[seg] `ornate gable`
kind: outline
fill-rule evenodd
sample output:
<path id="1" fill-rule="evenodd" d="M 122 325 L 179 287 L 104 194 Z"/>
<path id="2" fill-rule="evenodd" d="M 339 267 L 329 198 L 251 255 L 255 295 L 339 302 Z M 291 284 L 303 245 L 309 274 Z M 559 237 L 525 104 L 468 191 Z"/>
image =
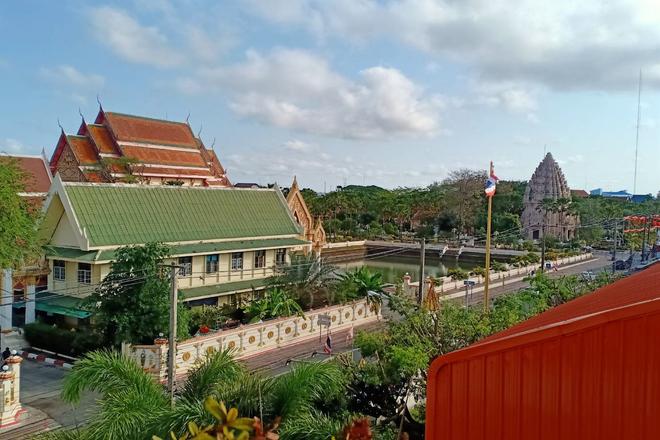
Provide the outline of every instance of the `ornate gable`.
<path id="1" fill-rule="evenodd" d="M 326 242 L 326 235 L 320 218 L 315 220 L 312 216 L 305 202 L 298 185 L 296 177 L 295 176 L 287 197 L 287 203 L 295 219 L 303 228 L 303 237 L 307 240 L 312 242 L 312 247 L 315 252 L 320 253 L 322 247 Z"/>

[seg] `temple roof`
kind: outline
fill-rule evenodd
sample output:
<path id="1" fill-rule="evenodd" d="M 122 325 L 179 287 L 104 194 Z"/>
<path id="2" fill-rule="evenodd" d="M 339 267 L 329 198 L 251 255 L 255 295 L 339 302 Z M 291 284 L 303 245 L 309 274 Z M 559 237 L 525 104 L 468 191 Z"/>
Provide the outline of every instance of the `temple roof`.
<path id="1" fill-rule="evenodd" d="M 162 145 L 176 146 L 194 149 L 198 148 L 195 138 L 190 127 L 187 123 L 183 123 L 137 116 L 111 112 L 105 112 L 105 118 L 108 122 L 109 127 L 118 142 L 135 142 Z"/>
<path id="2" fill-rule="evenodd" d="M 46 159 L 42 156 L 22 155 L 16 155 L 2 154 L 0 157 L 7 157 L 14 160 L 26 176 L 25 185 L 25 192 L 27 197 L 31 197 L 33 193 L 48 193 L 52 179 Z"/>
<path id="3" fill-rule="evenodd" d="M 56 174 L 62 153 L 67 147 L 71 149 L 81 173 L 68 173 L 68 178 L 78 180 L 77 175 L 81 176 L 88 181 L 97 182 L 122 180 L 127 170 L 122 163 L 124 159 L 130 159 L 132 174 L 139 174 L 149 178 L 156 177 L 155 183 L 174 178 L 191 178 L 197 184 L 212 186 L 230 186 L 225 171 L 213 150 L 206 149 L 201 139 L 195 137 L 187 123 L 170 121 L 105 111 L 101 108 L 93 124 L 88 124 L 83 120 L 77 135 L 67 135 L 63 132 L 51 159 L 51 171 Z M 92 172 L 93 165 L 105 169 L 104 173 Z M 107 160 L 106 167 L 101 167 L 103 160 Z M 66 169 L 71 168 L 71 163 L 65 163 Z"/>

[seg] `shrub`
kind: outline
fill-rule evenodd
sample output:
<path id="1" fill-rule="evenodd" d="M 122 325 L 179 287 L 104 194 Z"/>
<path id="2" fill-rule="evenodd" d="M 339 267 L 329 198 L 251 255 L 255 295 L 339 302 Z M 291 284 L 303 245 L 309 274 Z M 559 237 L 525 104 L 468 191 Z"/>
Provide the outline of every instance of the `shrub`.
<path id="1" fill-rule="evenodd" d="M 496 272 L 500 272 L 508 270 L 507 269 L 507 265 L 501 262 L 497 261 L 493 261 L 491 265 L 491 269 Z"/>
<path id="2" fill-rule="evenodd" d="M 447 274 L 451 279 L 455 281 L 460 280 L 464 280 L 468 279 L 469 275 L 469 274 L 466 270 L 459 268 L 453 268 L 448 270 Z"/>
<path id="3" fill-rule="evenodd" d="M 478 267 L 474 267 L 471 272 L 472 274 L 481 276 L 485 276 L 485 268 L 480 266 L 476 266 Z"/>
<path id="4" fill-rule="evenodd" d="M 202 326 L 206 326 L 215 329 L 222 327 L 220 326 L 229 319 L 226 315 L 227 309 L 223 307 L 208 305 L 204 305 L 204 306 L 192 308 L 190 312 L 190 328 L 192 335 Z"/>
<path id="5" fill-rule="evenodd" d="M 68 356 L 78 356 L 90 351 L 102 347 L 101 338 L 90 330 L 66 330 L 40 322 L 26 324 L 24 331 L 27 342 L 32 346 Z"/>

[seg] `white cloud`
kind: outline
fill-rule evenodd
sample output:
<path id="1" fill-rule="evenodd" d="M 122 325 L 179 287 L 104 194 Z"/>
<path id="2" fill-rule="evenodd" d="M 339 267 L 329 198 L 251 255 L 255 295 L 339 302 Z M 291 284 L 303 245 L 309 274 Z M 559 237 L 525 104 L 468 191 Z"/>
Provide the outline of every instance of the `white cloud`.
<path id="1" fill-rule="evenodd" d="M 48 68 L 45 67 L 41 68 L 39 72 L 41 77 L 47 80 L 60 85 L 74 88 L 80 90 L 80 89 L 89 90 L 97 90 L 103 86 L 105 81 L 103 76 L 96 74 L 86 74 L 81 72 L 73 66 L 67 65 L 61 65 Z"/>
<path id="2" fill-rule="evenodd" d="M 90 16 L 94 33 L 100 42 L 106 45 L 119 56 L 131 62 L 152 65 L 159 67 L 170 67 L 179 65 L 184 61 L 184 57 L 177 51 L 171 47 L 167 37 L 158 27 L 142 25 L 125 11 L 108 6 L 104 6 L 91 9 Z"/>
<path id="3" fill-rule="evenodd" d="M 178 83 L 180 90 L 190 92 L 212 89 L 228 90 L 234 94 L 229 107 L 236 113 L 265 123 L 298 131 L 345 138 L 379 138 L 399 134 L 432 134 L 438 130 L 438 103 L 397 69 L 379 66 L 372 67 L 359 71 L 358 80 L 352 80 L 333 71 L 325 59 L 307 51 L 279 48 L 265 55 L 255 51 L 249 51 L 244 61 L 237 64 L 210 69 L 201 69 L 195 78 L 182 78 Z"/>
<path id="4" fill-rule="evenodd" d="M 292 151 L 305 152 L 310 152 L 316 150 L 316 146 L 300 140 L 294 139 L 295 140 L 290 140 L 283 143 L 283 147 L 287 149 Z"/>
<path id="5" fill-rule="evenodd" d="M 491 81 L 530 81 L 558 89 L 629 89 L 635 87 L 638 68 L 644 69 L 649 86 L 660 87 L 660 9 L 656 0 L 584 0 L 580 2 L 561 0 L 541 2 L 537 0 L 520 0 L 514 4 L 506 0 L 337 0 L 330 2 L 314 0 L 293 0 L 285 2 L 286 8 L 272 7 L 271 2 L 250 1 L 250 10 L 271 21 L 286 26 L 297 25 L 325 38 L 335 36 L 358 42 L 368 39 L 398 40 L 445 60 L 457 61 L 472 66 L 480 79 Z"/>
<path id="6" fill-rule="evenodd" d="M 25 151 L 26 147 L 18 140 L 10 138 L 5 138 L 3 142 L 0 142 L 0 152 L 13 153 L 20 153 Z"/>

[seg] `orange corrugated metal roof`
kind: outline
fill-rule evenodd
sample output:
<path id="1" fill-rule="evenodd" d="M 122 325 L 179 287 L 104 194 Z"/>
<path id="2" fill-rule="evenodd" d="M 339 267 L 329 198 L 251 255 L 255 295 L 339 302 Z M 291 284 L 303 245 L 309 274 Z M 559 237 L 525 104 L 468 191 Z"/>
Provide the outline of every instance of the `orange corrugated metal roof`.
<path id="1" fill-rule="evenodd" d="M 117 140 L 129 142 L 137 142 L 185 147 L 197 149 L 197 144 L 194 136 L 188 124 L 184 123 L 162 120 L 110 112 L 104 112 L 107 121 Z"/>
<path id="2" fill-rule="evenodd" d="M 141 168 L 139 164 L 134 167 L 140 169 L 136 172 L 139 174 L 146 175 L 163 175 L 177 177 L 177 176 L 186 177 L 190 177 L 205 178 L 211 176 L 208 170 L 175 169 L 171 168 L 163 167 L 142 167 Z"/>
<path id="3" fill-rule="evenodd" d="M 204 161 L 199 151 L 195 150 L 189 152 L 185 151 L 176 151 L 168 149 L 148 148 L 121 145 L 120 148 L 125 157 L 133 158 L 143 163 L 153 164 L 172 165 L 203 167 L 208 169 L 208 165 Z"/>
<path id="4" fill-rule="evenodd" d="M 88 124 L 87 127 L 89 133 L 94 143 L 97 147 L 100 153 L 107 154 L 118 154 L 115 148 L 114 143 L 112 136 L 108 130 L 105 126 L 99 125 Z"/>
<path id="5" fill-rule="evenodd" d="M 73 135 L 67 135 L 67 141 L 68 143 L 81 165 L 90 165 L 98 163 L 98 158 L 94 147 L 88 137 Z"/>
<path id="6" fill-rule="evenodd" d="M 51 176 L 47 168 L 48 166 L 43 158 L 39 156 L 21 156 L 3 155 L 0 157 L 9 157 L 15 160 L 20 168 L 26 173 L 25 192 L 38 192 L 43 193 L 48 192 L 51 182 Z"/>
<path id="7" fill-rule="evenodd" d="M 513 335 L 554 324 L 630 305 L 660 297 L 660 263 L 657 263 L 647 269 L 632 275 L 599 289 L 592 293 L 580 297 L 551 309 L 514 326 L 483 339 L 476 344 L 490 342 L 509 337 Z"/>

